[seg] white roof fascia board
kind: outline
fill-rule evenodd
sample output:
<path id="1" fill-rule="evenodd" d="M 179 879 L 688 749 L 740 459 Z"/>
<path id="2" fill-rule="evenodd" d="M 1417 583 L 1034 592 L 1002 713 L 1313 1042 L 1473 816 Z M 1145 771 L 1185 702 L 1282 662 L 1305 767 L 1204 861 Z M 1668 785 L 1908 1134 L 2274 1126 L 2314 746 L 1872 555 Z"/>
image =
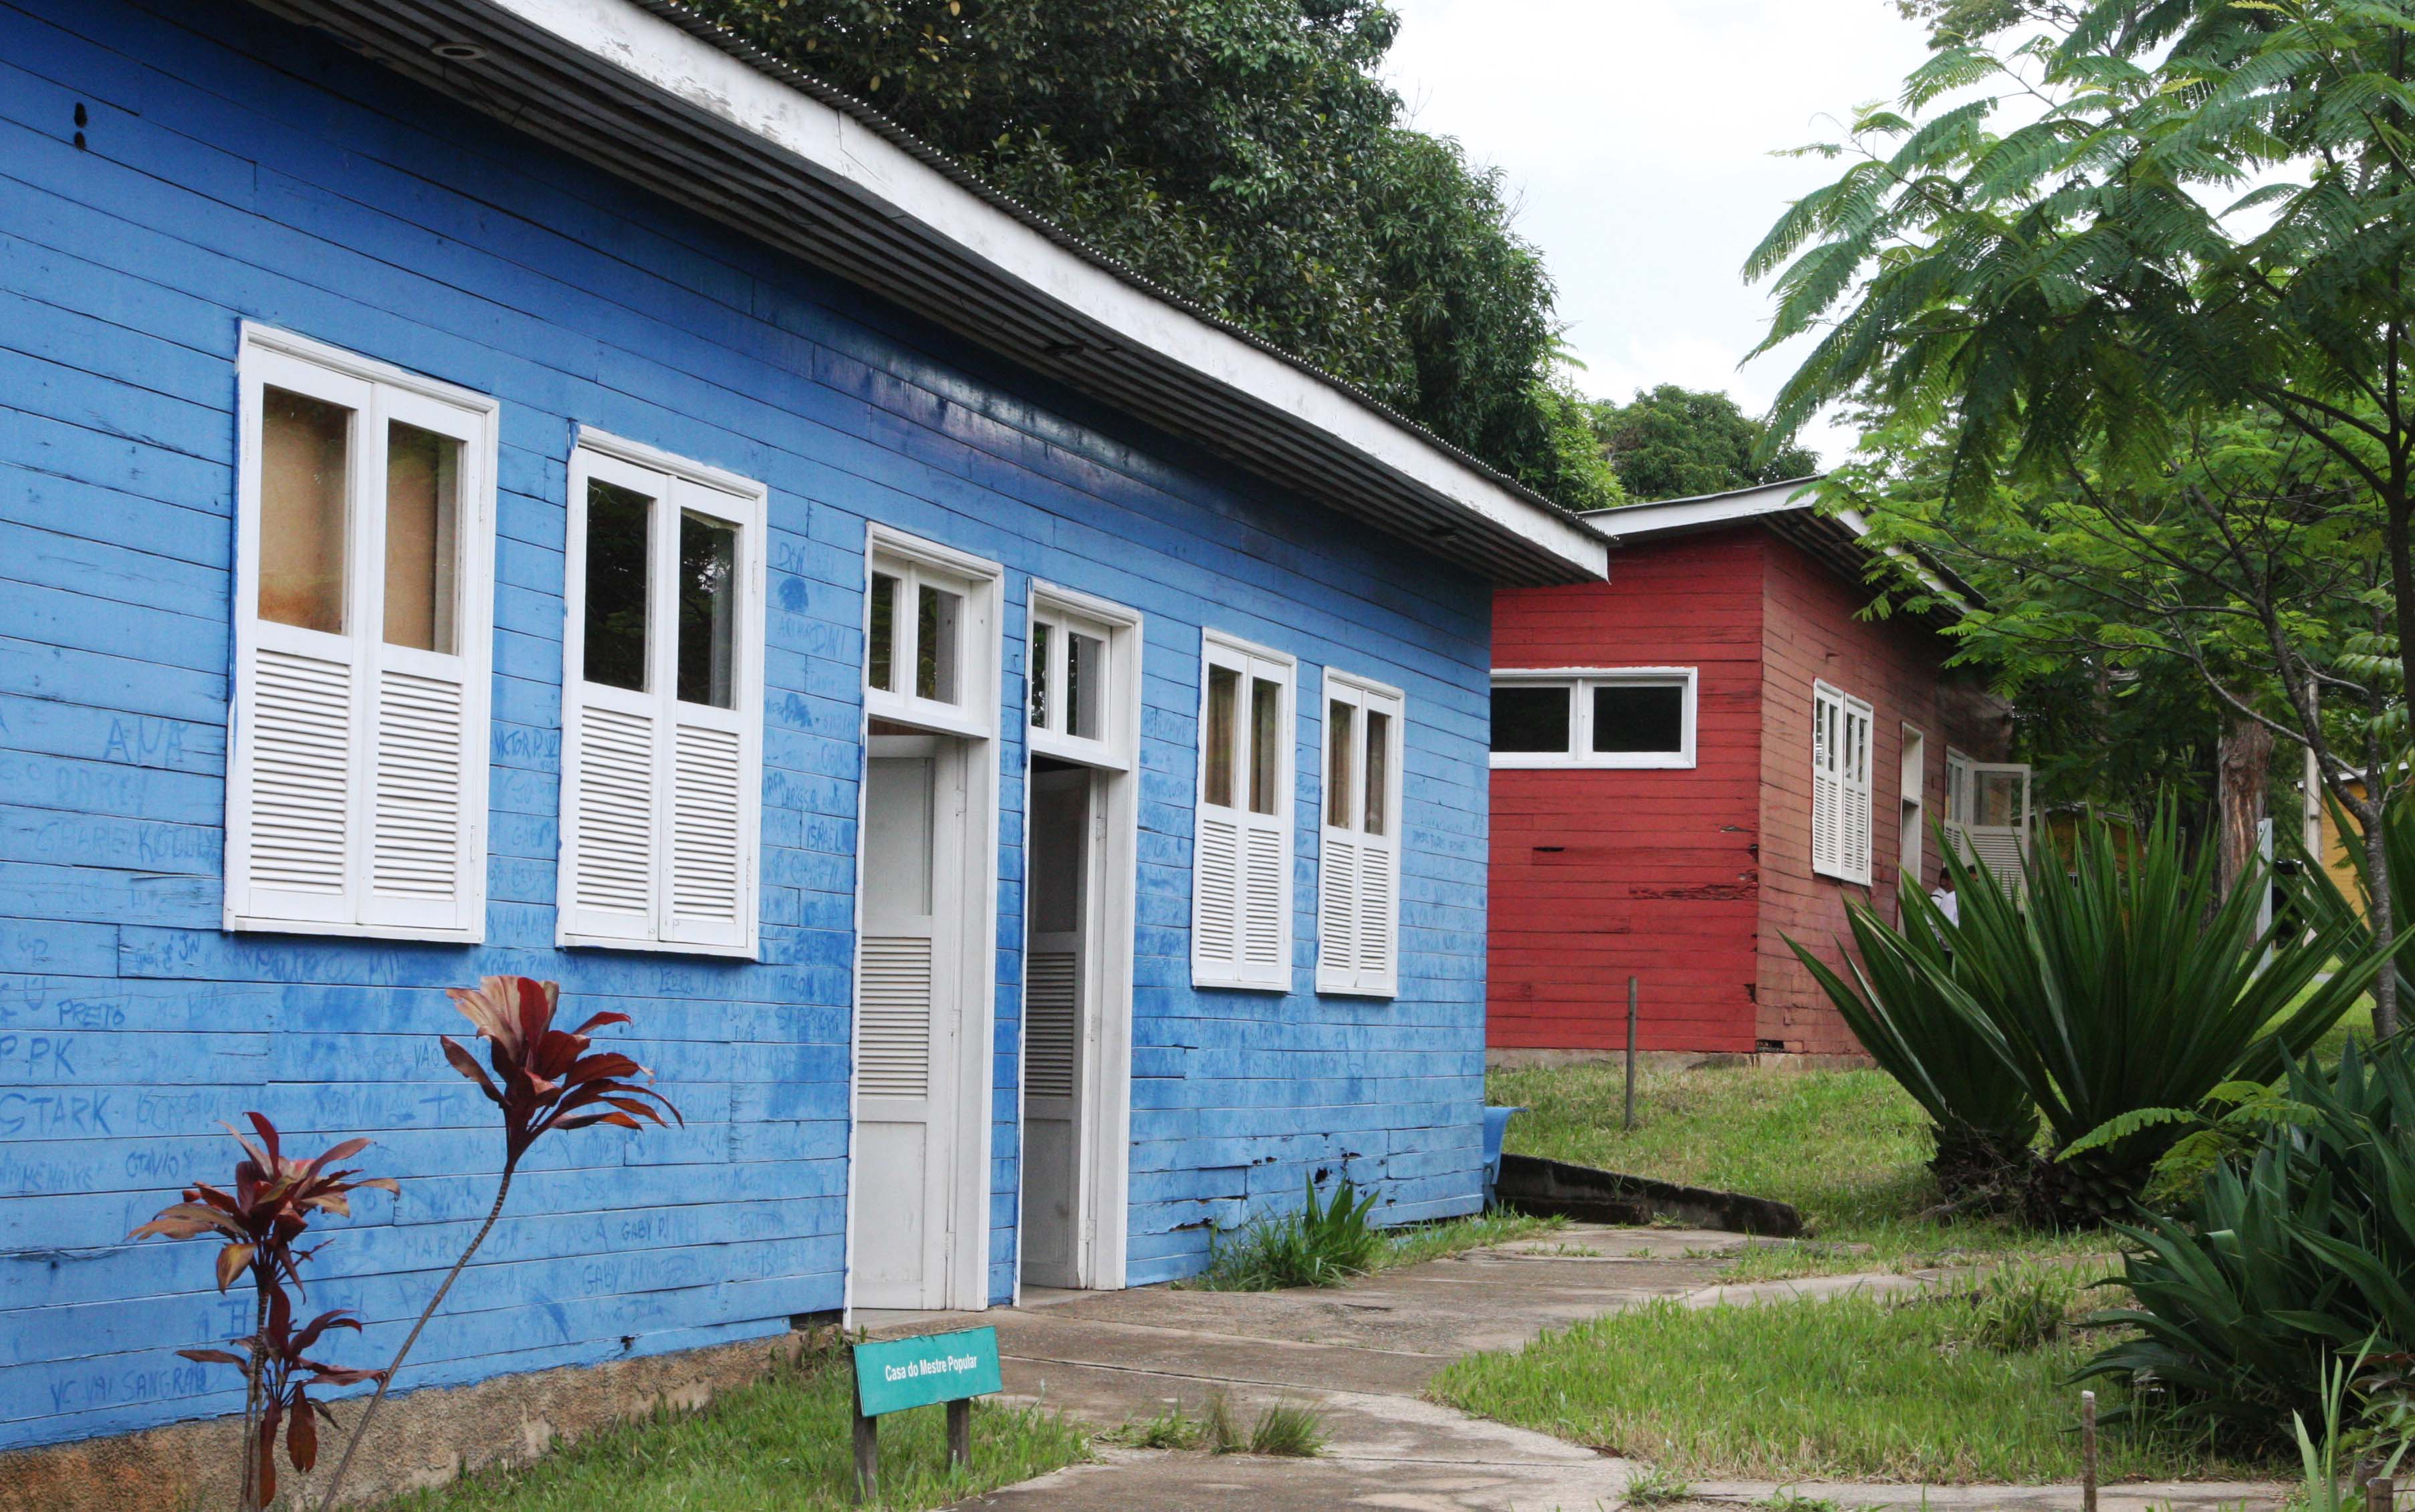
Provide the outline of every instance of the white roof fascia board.
<path id="1" fill-rule="evenodd" d="M 1582 517 L 1602 534 L 1612 538 L 1633 537 L 1700 529 L 1768 515 L 1810 508 L 1817 479 L 1800 479 L 1747 489 L 1587 512 Z"/>
<path id="2" fill-rule="evenodd" d="M 483 0 L 488 7 L 586 53 L 805 164 L 809 169 L 1038 292 L 1133 348 L 1145 350 L 1311 426 L 1453 504 L 1596 578 L 1607 574 L 1607 545 L 1580 520 L 1531 502 L 1372 410 L 1341 388 L 1162 299 L 1058 244 L 844 112 L 800 91 L 629 0 Z"/>
<path id="3" fill-rule="evenodd" d="M 1589 512 L 1581 517 L 1612 541 L 1682 532 L 1790 513 L 1810 513 L 1815 505 L 1814 490 L 1821 479 L 1797 479 L 1748 489 Z M 1882 553 L 1949 605 L 1958 618 L 1972 607 L 1964 594 L 1914 555 L 1890 545 Z M 1867 539 L 1870 529 L 1863 513 L 1847 507 L 1823 516 L 1843 528 L 1858 542 Z"/>

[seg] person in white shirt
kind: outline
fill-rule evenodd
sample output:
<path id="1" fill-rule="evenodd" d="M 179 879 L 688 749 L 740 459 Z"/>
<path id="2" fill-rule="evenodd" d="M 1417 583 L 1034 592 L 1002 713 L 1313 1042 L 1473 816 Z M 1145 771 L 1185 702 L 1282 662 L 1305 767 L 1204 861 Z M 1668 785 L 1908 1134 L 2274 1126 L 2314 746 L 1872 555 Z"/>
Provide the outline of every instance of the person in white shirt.
<path id="1" fill-rule="evenodd" d="M 1930 893 L 1930 900 L 1950 924 L 1958 925 L 1958 897 L 1956 890 L 1954 877 L 1950 871 L 1941 872 L 1938 887 Z"/>

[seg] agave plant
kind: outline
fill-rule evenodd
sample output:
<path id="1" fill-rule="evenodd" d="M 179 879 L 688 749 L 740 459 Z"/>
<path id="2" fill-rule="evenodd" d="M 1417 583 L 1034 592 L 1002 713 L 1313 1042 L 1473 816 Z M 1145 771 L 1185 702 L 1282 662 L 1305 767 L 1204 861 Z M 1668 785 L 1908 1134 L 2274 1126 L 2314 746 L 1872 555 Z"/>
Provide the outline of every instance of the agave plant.
<path id="1" fill-rule="evenodd" d="M 2402 1037 L 2365 1051 L 2351 1041 L 2330 1076 L 2301 1063 L 2288 1070 L 2288 1100 L 2302 1115 L 2272 1120 L 2252 1158 L 2217 1166 L 2178 1213 L 2148 1216 L 2117 1230 L 2129 1241 L 2123 1278 L 2136 1305 L 2097 1317 L 2137 1330 L 2096 1356 L 2082 1374 L 2125 1377 L 2146 1370 L 2165 1385 L 2181 1415 L 2229 1422 L 2258 1435 L 2281 1438 L 2292 1415 L 2322 1410 L 2329 1372 L 2348 1354 L 2401 1360 L 2415 1340 L 2415 1052 Z"/>
<path id="2" fill-rule="evenodd" d="M 505 1159 L 488 1214 L 419 1314 L 388 1368 L 379 1373 L 377 1389 L 355 1424 L 321 1502 L 322 1512 L 332 1508 L 352 1459 L 388 1390 L 428 1323 L 500 1219 L 520 1160 L 538 1139 L 548 1132 L 606 1125 L 635 1130 L 682 1118 L 677 1108 L 659 1094 L 628 1079 L 652 1074 L 631 1057 L 615 1052 L 590 1052 L 592 1030 L 630 1021 L 625 1013 L 595 1013 L 574 1029 L 556 1029 L 551 1022 L 559 1004 L 560 983 L 523 977 L 488 976 L 474 989 L 450 989 L 447 996 L 486 1041 L 491 1077 L 471 1051 L 448 1037 L 439 1036 L 447 1061 L 501 1110 Z"/>
<path id="3" fill-rule="evenodd" d="M 2032 857 L 2019 888 L 2009 889 L 1948 848 L 1945 862 L 1959 893 L 1958 921 L 1949 922 L 1924 900 L 1908 900 L 1901 929 L 1859 907 L 1851 916 L 1861 960 L 1850 983 L 1797 948 L 1871 1054 L 1937 1118 L 1942 1142 L 1988 1136 L 2006 1154 L 2022 1140 L 2016 1100 L 2035 1110 L 2057 1154 L 2127 1118 L 2136 1124 L 2119 1138 L 2091 1140 L 2067 1161 L 2038 1163 L 2025 1204 L 2039 1222 L 2097 1221 L 2125 1210 L 2178 1129 L 2142 1111 L 2197 1108 L 2227 1083 L 2272 1080 L 2291 1056 L 2302 1055 L 2351 1008 L 2385 963 L 2343 921 L 2304 936 L 2294 925 L 2258 929 L 2260 873 L 2222 897 L 2210 847 L 2192 860 L 2168 810 L 2132 843 L 2117 847 L 2112 826 L 2083 824 L 2068 856 Z"/>
<path id="4" fill-rule="evenodd" d="M 350 1193 L 366 1188 L 398 1192 L 391 1177 L 360 1178 L 356 1170 L 337 1166 L 369 1145 L 367 1139 L 347 1140 L 307 1160 L 286 1157 L 279 1132 L 264 1114 L 248 1114 L 259 1144 L 228 1128 L 244 1152 L 230 1190 L 201 1182 L 184 1190 L 182 1199 L 130 1233 L 131 1239 L 215 1237 L 222 1241 L 214 1268 L 221 1293 L 248 1272 L 255 1293 L 255 1331 L 234 1341 L 245 1353 L 211 1349 L 180 1351 L 197 1362 L 236 1365 L 246 1375 L 241 1498 L 244 1509 L 264 1505 L 274 1497 L 276 1426 L 307 1400 L 306 1385 L 348 1385 L 369 1379 L 380 1372 L 349 1370 L 305 1359 L 301 1355 L 328 1327 L 352 1326 L 339 1313 L 323 1314 L 298 1336 L 292 1332 L 285 1282 L 303 1290 L 299 1264 L 316 1250 L 298 1248 L 315 1217 L 350 1217 Z M 306 1471 L 316 1457 L 314 1422 L 288 1429 L 288 1454 Z"/>
<path id="5" fill-rule="evenodd" d="M 1857 950 L 1846 955 L 1842 976 L 1795 941 L 1787 941 L 1872 1058 L 1899 1083 L 1930 1117 L 1937 1152 L 1931 1163 L 1945 1199 L 1958 1205 L 1991 1206 L 2017 1193 L 2030 1170 L 2039 1120 L 2035 1104 L 2018 1082 L 2004 1073 L 2009 1047 L 1956 979 L 1955 957 L 1947 943 L 1952 926 L 1916 884 L 1906 881 L 1899 898 L 1900 928 L 1892 928 L 1868 906 L 1849 900 L 1848 920 Z"/>
<path id="6" fill-rule="evenodd" d="M 2224 897 L 2210 846 L 2192 858 L 2168 807 L 2132 844 L 2117 848 L 2111 825 L 2082 825 L 2068 857 L 2033 857 L 2018 893 L 1996 886 L 1986 873 L 1948 855 L 1961 898 L 1955 945 L 1958 976 L 2007 1047 L 2006 1069 L 2037 1104 L 2058 1151 L 2138 1109 L 2197 1107 L 2226 1082 L 2271 1082 L 2341 1020 L 2386 964 L 2341 923 L 2308 936 L 2288 925 L 2258 928 L 2266 876 L 2254 870 Z M 2152 1125 L 2055 1167 L 2049 1196 L 2060 1219 L 2100 1220 L 2124 1210 L 2175 1131 Z"/>

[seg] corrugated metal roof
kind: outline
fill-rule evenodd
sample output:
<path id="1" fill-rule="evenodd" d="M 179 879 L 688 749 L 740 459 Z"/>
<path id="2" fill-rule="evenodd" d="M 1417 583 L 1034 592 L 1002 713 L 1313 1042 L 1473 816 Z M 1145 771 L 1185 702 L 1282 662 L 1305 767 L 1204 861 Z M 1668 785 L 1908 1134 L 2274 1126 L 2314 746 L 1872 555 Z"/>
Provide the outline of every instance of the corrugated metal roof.
<path id="1" fill-rule="evenodd" d="M 584 49 L 492 0 L 254 0 L 272 12 L 323 29 L 398 72 L 777 248 L 813 262 L 1079 392 L 1206 447 L 1250 471 L 1505 584 L 1582 581 L 1601 576 L 1577 516 L 1453 447 L 1363 392 L 1137 275 L 995 189 L 866 104 L 772 58 L 674 0 L 612 0 L 652 16 L 853 122 L 1072 257 L 1330 390 L 1469 478 L 1491 498 L 1457 498 L 1321 425 L 1108 328 L 1046 290 L 983 259 L 870 193 Z M 462 43 L 483 52 L 474 61 L 446 59 L 434 49 Z"/>

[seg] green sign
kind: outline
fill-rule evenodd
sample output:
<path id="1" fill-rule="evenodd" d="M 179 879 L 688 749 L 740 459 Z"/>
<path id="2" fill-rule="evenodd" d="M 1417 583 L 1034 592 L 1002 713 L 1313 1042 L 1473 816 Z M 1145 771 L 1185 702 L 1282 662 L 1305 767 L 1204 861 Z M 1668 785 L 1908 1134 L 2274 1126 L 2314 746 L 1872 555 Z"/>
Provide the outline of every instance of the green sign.
<path id="1" fill-rule="evenodd" d="M 983 1328 L 853 1345 L 860 1413 L 868 1417 L 915 1407 L 995 1393 L 1003 1389 L 996 1328 Z"/>

